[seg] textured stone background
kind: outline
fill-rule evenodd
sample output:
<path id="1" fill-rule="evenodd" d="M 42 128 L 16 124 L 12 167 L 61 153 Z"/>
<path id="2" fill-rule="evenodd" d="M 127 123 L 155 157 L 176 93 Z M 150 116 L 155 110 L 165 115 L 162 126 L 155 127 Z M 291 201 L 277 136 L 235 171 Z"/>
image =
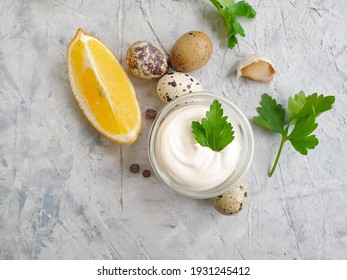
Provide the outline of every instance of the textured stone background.
<path id="1" fill-rule="evenodd" d="M 347 53 L 347 2 L 343 0 L 248 0 L 258 12 L 256 20 L 242 20 L 247 34 L 233 51 L 226 48 L 226 32 L 221 18 L 208 0 L 152 1 L 148 0 L 130 1 L 63 1 L 19 1 L 1 0 L 0 6 L 0 259 L 278 259 L 347 259 L 346 121 Z M 199 30 L 206 32 L 214 41 L 214 54 L 207 66 L 191 74 L 202 82 L 207 90 L 225 95 L 242 109 L 250 120 L 254 114 L 262 93 L 267 92 L 283 103 L 293 94 L 303 89 L 308 93 L 319 92 L 336 96 L 337 101 L 334 109 L 320 117 L 317 133 L 320 145 L 306 157 L 299 155 L 289 144 L 285 146 L 277 171 L 271 180 L 266 175 L 277 151 L 279 137 L 266 132 L 252 124 L 256 140 L 254 161 L 246 178 L 249 184 L 249 198 L 246 208 L 236 217 L 225 217 L 216 213 L 208 201 L 198 201 L 178 195 L 163 187 L 155 176 L 145 179 L 128 171 L 129 164 L 139 162 L 142 167 L 149 167 L 146 146 L 151 121 L 145 119 L 143 130 L 138 141 L 132 146 L 120 146 L 106 139 L 93 129 L 81 112 L 72 95 L 68 81 L 65 62 L 67 45 L 79 27 L 103 40 L 123 62 L 127 47 L 136 40 L 149 40 L 169 51 L 175 40 L 186 31 Z M 278 74 L 271 83 L 263 84 L 243 79 L 235 80 L 235 67 L 244 53 L 267 53 L 277 66 Z M 163 105 L 157 97 L 155 91 L 156 81 L 146 81 L 130 76 L 136 88 L 143 112 L 148 108 L 160 109 Z"/>

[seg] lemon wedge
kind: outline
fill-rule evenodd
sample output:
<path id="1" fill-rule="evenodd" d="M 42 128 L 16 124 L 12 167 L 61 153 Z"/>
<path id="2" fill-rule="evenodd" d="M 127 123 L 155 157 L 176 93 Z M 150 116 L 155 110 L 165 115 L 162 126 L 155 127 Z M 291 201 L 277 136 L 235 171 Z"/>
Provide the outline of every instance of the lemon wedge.
<path id="1" fill-rule="evenodd" d="M 124 69 L 116 57 L 105 44 L 96 38 L 85 33 L 82 29 L 79 29 L 69 44 L 67 52 L 67 63 L 69 80 L 75 98 L 84 114 L 89 121 L 101 134 L 115 142 L 122 144 L 130 144 L 135 142 L 141 130 L 142 119 L 139 105 L 134 88 Z"/>

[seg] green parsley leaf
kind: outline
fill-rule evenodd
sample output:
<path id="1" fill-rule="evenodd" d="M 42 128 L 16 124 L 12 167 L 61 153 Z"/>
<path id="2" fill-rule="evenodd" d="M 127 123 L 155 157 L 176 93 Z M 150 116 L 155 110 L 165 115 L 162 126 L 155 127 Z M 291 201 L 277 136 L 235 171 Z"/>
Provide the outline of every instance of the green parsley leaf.
<path id="1" fill-rule="evenodd" d="M 232 7 L 234 4 L 234 0 L 219 0 L 216 2 L 220 2 L 218 3 L 223 7 Z"/>
<path id="2" fill-rule="evenodd" d="M 256 109 L 259 114 L 259 116 L 254 118 L 255 123 L 268 129 L 272 131 L 273 132 L 279 133 L 283 133 L 284 127 L 285 115 L 285 111 L 282 106 L 283 105 L 277 104 L 277 102 L 267 94 L 266 93 L 262 95 L 260 104 L 261 106 Z"/>
<path id="3" fill-rule="evenodd" d="M 295 125 L 294 128 L 291 133 L 287 138 L 291 143 L 295 149 L 303 155 L 307 155 L 308 151 L 308 149 L 314 149 L 316 145 L 317 146 L 319 142 L 315 135 L 309 135 L 317 128 L 318 124 L 316 123 L 315 122 L 315 118 L 313 114 L 312 114 L 298 120 Z"/>
<path id="4" fill-rule="evenodd" d="M 289 97 L 288 102 L 289 119 L 290 121 L 294 119 L 305 103 L 306 99 L 305 93 L 302 91 L 301 91 L 293 97 Z"/>
<path id="5" fill-rule="evenodd" d="M 195 136 L 196 141 L 202 146 L 208 147 L 208 142 L 205 129 L 203 127 L 198 121 L 193 121 L 192 124 L 192 129 L 193 133 Z"/>
<path id="6" fill-rule="evenodd" d="M 269 178 L 273 175 L 280 157 L 284 143 L 290 141 L 295 150 L 306 156 L 309 149 L 313 149 L 317 146 L 319 142 L 315 135 L 311 135 L 317 127 L 316 118 L 322 113 L 331 109 L 335 100 L 335 96 L 327 96 L 319 95 L 316 93 L 306 96 L 304 92 L 302 91 L 292 97 L 289 98 L 288 103 L 289 119 L 287 123 L 285 123 L 285 111 L 281 105 L 279 104 L 267 94 L 263 94 L 260 103 L 261 107 L 257 108 L 258 116 L 254 117 L 255 123 L 272 131 L 273 132 L 280 133 L 282 137 L 280 145 L 274 164 L 269 173 Z M 289 134 L 290 127 L 294 125 L 294 127 Z"/>
<path id="7" fill-rule="evenodd" d="M 304 92 L 301 91 L 292 98 L 289 98 L 288 102 L 289 116 L 289 122 L 294 122 L 298 119 L 302 118 L 310 114 L 314 114 L 316 118 L 322 113 L 332 108 L 332 104 L 336 101 L 334 96 L 328 96 L 324 97 L 323 95 L 319 95 L 316 93 L 310 95 L 310 96 L 306 97 Z"/>
<path id="8" fill-rule="evenodd" d="M 203 146 L 208 147 L 214 151 L 221 151 L 229 144 L 234 140 L 234 131 L 231 123 L 227 122 L 227 116 L 223 116 L 223 112 L 222 105 L 218 100 L 214 100 L 210 106 L 210 110 L 206 112 L 206 118 L 203 118 L 200 124 L 197 120 L 192 122 L 192 131 L 195 138 L 198 143 Z"/>
<path id="9" fill-rule="evenodd" d="M 233 9 L 236 16 L 242 16 L 248 18 L 255 18 L 256 14 L 256 12 L 251 5 L 244 1 L 240 1 L 232 6 Z"/>
<path id="10" fill-rule="evenodd" d="M 256 12 L 251 5 L 244 1 L 240 1 L 236 3 L 232 0 L 210 0 L 216 8 L 223 18 L 226 27 L 228 32 L 228 44 L 227 42 L 228 48 L 232 49 L 238 42 L 236 36 L 237 35 L 244 37 L 245 33 L 243 28 L 237 19 L 237 16 L 241 16 L 249 18 L 253 18 L 256 16 Z"/>

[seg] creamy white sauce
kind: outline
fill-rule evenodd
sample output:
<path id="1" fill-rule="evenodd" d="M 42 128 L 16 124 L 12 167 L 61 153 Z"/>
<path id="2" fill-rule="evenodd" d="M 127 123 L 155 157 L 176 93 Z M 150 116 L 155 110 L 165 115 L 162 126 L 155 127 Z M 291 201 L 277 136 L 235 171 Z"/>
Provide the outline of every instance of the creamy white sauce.
<path id="1" fill-rule="evenodd" d="M 181 108 L 171 114 L 164 120 L 159 129 L 156 140 L 156 152 L 159 164 L 162 166 L 168 176 L 175 182 L 180 185 L 193 190 L 206 190 L 214 188 L 226 180 L 231 174 L 235 168 L 239 158 L 241 147 L 236 130 L 235 139 L 225 148 L 220 152 L 213 152 L 209 147 L 204 147 L 197 143 L 192 132 L 191 125 L 192 121 L 201 121 L 210 107 L 200 105 L 193 105 Z M 233 122 L 228 117 L 228 122 Z"/>

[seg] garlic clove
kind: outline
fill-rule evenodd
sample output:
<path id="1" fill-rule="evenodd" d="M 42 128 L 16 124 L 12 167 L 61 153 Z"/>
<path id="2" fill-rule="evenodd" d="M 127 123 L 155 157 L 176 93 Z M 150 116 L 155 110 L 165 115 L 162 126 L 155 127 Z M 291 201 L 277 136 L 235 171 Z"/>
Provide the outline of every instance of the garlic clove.
<path id="1" fill-rule="evenodd" d="M 268 58 L 263 55 L 259 54 L 251 54 L 253 55 L 248 55 L 243 58 L 240 62 L 237 68 L 237 78 L 241 77 L 245 77 L 256 81 L 263 82 L 268 82 L 272 80 L 276 72 L 275 68 L 272 63 Z"/>

